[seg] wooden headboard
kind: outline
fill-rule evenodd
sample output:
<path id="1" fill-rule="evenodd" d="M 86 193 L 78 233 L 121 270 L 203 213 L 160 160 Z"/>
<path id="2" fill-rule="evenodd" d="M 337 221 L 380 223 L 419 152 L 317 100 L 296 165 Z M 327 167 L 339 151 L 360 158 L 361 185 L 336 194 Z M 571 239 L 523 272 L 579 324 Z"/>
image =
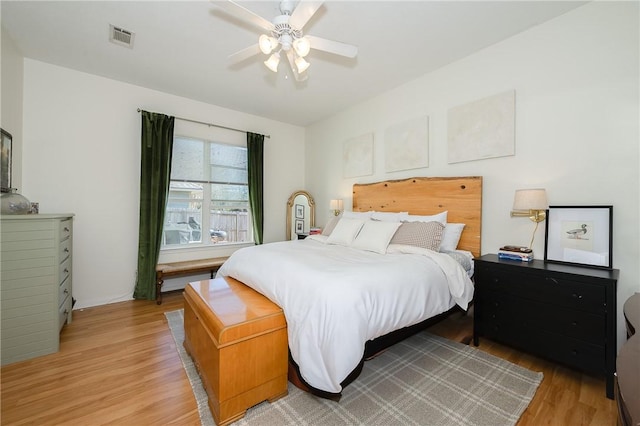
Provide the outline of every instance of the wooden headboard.
<path id="1" fill-rule="evenodd" d="M 394 212 L 407 211 L 411 214 L 420 215 L 431 215 L 444 211 L 448 211 L 448 222 L 466 224 L 457 248 L 472 252 L 475 257 L 480 256 L 481 250 L 482 187 L 482 177 L 473 176 L 469 177 L 417 177 L 399 180 L 392 180 L 366 184 L 353 184 L 353 211 L 367 211 L 372 210 L 384 212 Z"/>

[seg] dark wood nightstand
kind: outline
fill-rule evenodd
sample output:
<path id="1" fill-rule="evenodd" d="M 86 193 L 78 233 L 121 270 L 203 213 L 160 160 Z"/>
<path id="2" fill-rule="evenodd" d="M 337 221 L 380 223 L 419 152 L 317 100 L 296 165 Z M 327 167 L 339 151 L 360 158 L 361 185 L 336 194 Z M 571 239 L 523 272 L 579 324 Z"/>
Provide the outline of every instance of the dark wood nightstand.
<path id="1" fill-rule="evenodd" d="M 606 375 L 606 396 L 612 400 L 614 394 L 614 376 L 616 368 L 616 290 L 619 271 L 548 263 L 538 260 L 526 262 L 499 259 L 494 253 L 475 259 L 474 344 L 479 345 L 479 337 L 484 336 L 534 354 L 586 372 Z"/>

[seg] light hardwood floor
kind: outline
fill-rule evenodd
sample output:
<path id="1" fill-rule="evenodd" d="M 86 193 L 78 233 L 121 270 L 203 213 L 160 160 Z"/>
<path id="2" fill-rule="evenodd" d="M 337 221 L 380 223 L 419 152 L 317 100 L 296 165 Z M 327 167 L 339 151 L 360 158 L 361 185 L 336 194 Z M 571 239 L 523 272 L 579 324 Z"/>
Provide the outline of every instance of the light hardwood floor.
<path id="1" fill-rule="evenodd" d="M 58 353 L 1 367 L 1 425 L 199 425 L 199 420 L 196 403 L 166 322 L 164 312 L 183 308 L 183 300 L 180 292 L 165 294 L 162 305 L 144 301 L 131 301 L 74 311 L 73 323 L 65 327 L 61 335 L 61 349 Z M 616 404 L 605 397 L 604 379 L 585 375 L 481 338 L 479 348 L 535 371 L 543 371 L 544 379 L 533 400 L 518 424 L 522 426 L 555 425 L 616 425 Z M 468 340 L 472 332 L 472 320 L 470 316 L 455 315 L 430 329 L 433 333 L 459 341 Z"/>

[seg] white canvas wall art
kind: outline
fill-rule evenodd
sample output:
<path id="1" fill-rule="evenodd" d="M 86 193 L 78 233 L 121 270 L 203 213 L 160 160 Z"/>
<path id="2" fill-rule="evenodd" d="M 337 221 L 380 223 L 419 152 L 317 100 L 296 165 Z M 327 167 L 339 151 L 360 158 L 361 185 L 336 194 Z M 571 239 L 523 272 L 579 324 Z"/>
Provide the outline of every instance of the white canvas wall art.
<path id="1" fill-rule="evenodd" d="M 453 163 L 515 155 L 515 91 L 512 90 L 452 108 L 448 113 L 448 162 Z"/>
<path id="2" fill-rule="evenodd" d="M 368 133 L 348 140 L 344 142 L 343 157 L 343 173 L 345 178 L 373 175 L 373 133 Z"/>
<path id="3" fill-rule="evenodd" d="M 427 116 L 423 116 L 390 126 L 385 132 L 384 146 L 385 148 L 385 171 L 390 172 L 428 167 L 429 163 L 429 120 Z"/>

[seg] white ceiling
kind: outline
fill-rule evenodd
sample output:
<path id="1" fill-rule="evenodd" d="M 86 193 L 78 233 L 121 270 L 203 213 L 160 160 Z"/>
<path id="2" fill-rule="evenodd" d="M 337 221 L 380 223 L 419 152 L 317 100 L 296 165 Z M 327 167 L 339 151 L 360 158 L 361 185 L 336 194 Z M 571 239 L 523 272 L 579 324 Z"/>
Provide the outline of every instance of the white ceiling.
<path id="1" fill-rule="evenodd" d="M 312 49 L 307 59 L 311 64 L 306 82 L 296 83 L 285 60 L 281 62 L 278 74 L 271 73 L 262 63 L 266 58 L 262 53 L 234 66 L 229 66 L 227 56 L 255 43 L 261 32 L 224 12 L 211 1 L 3 1 L 0 5 L 2 24 L 25 57 L 117 80 L 296 125 L 305 126 L 473 53 L 584 4 L 572 1 L 326 1 L 304 28 L 305 33 L 355 45 L 359 48 L 357 59 L 348 59 Z M 269 20 L 279 14 L 278 1 L 247 1 L 238 3 Z M 108 41 L 110 24 L 135 32 L 133 50 Z"/>

